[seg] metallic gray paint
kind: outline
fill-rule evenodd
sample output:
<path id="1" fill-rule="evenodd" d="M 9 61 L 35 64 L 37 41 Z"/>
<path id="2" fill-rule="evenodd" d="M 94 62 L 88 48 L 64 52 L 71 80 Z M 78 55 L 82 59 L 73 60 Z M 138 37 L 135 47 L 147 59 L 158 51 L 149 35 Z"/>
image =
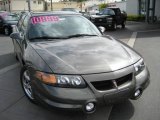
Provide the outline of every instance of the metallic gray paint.
<path id="1" fill-rule="evenodd" d="M 80 37 L 82 38 L 77 38 L 59 41 L 47 42 L 39 42 L 31 43 L 32 46 L 50 67 L 54 73 L 65 74 L 90 74 L 94 73 L 111 72 L 118 70 L 131 65 L 138 61 L 140 58 L 140 56 L 130 50 L 127 51 L 127 48 L 121 44 L 119 44 L 116 40 L 112 40 L 104 37 Z"/>

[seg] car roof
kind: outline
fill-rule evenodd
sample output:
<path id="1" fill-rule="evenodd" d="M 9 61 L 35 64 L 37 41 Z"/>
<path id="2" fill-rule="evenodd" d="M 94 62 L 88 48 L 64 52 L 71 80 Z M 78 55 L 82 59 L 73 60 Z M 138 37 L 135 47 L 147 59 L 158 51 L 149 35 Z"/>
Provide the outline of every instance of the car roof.
<path id="1" fill-rule="evenodd" d="M 106 8 L 115 9 L 120 9 L 117 7 L 108 7 Z"/>
<path id="2" fill-rule="evenodd" d="M 9 15 L 9 12 L 1 12 L 0 15 L 1 17 L 5 15 Z"/>
<path id="3" fill-rule="evenodd" d="M 46 15 L 81 15 L 81 13 L 78 13 L 70 11 L 51 11 L 49 12 L 31 12 L 31 16 L 40 16 L 43 15 L 41 16 Z"/>

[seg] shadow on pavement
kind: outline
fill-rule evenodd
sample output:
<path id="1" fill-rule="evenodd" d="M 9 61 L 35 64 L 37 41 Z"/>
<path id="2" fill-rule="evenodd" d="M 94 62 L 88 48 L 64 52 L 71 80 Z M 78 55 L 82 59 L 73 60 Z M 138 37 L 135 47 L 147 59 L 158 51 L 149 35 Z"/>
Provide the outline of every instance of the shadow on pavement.
<path id="1" fill-rule="evenodd" d="M 14 53 L 10 53 L 8 54 L 0 55 L 0 69 L 2 69 L 3 68 L 14 64 L 18 62 L 17 61 L 15 57 Z"/>
<path id="2" fill-rule="evenodd" d="M 144 32 L 139 33 L 137 38 L 149 38 L 156 37 L 160 37 L 160 30 L 156 31 Z"/>
<path id="3" fill-rule="evenodd" d="M 1 33 L 0 32 L 0 37 L 7 37 L 7 36 Z M 9 37 L 9 36 L 8 35 L 8 37 Z"/>
<path id="4" fill-rule="evenodd" d="M 114 105 L 114 106 L 110 115 L 110 116 L 109 120 L 130 120 L 130 119 L 134 114 L 134 107 L 132 103 L 128 100 L 126 101 L 125 102 Z"/>
<path id="5" fill-rule="evenodd" d="M 113 36 L 114 38 L 119 39 L 129 39 L 131 37 L 132 33 L 133 32 L 129 29 L 127 28 L 129 27 L 127 27 L 123 29 L 119 26 L 118 28 L 117 26 L 117 30 L 106 30 L 104 34 Z"/>

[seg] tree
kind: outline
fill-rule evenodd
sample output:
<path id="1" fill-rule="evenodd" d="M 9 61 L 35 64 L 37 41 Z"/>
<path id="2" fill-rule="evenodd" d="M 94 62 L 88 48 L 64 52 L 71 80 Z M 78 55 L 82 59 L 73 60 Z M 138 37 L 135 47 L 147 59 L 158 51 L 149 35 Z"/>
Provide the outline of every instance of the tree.
<path id="1" fill-rule="evenodd" d="M 83 2 L 88 1 L 86 0 L 70 0 L 68 1 L 72 1 L 80 3 L 80 8 L 82 12 Z"/>
<path id="2" fill-rule="evenodd" d="M 108 8 L 108 4 L 104 3 L 103 3 L 99 5 L 99 10 L 102 10 L 106 8 L 107 6 Z"/>

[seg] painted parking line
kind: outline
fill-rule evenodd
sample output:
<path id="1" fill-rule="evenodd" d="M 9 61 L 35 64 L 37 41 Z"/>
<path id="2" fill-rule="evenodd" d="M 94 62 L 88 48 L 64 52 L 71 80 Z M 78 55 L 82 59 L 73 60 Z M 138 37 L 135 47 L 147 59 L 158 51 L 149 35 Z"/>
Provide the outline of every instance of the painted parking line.
<path id="1" fill-rule="evenodd" d="M 131 47 L 135 47 L 134 46 L 137 36 L 138 33 L 153 32 L 160 31 L 160 29 L 152 29 L 154 30 L 149 30 L 141 31 L 133 32 L 130 39 L 129 40 L 127 44 Z"/>
<path id="2" fill-rule="evenodd" d="M 11 70 L 19 66 L 19 63 L 17 63 L 6 67 L 2 69 L 0 69 L 0 75 L 6 73 L 6 72 Z"/>
<path id="3" fill-rule="evenodd" d="M 132 35 L 127 44 L 131 47 L 134 47 L 134 44 L 136 40 L 137 36 L 137 32 L 133 32 Z"/>

